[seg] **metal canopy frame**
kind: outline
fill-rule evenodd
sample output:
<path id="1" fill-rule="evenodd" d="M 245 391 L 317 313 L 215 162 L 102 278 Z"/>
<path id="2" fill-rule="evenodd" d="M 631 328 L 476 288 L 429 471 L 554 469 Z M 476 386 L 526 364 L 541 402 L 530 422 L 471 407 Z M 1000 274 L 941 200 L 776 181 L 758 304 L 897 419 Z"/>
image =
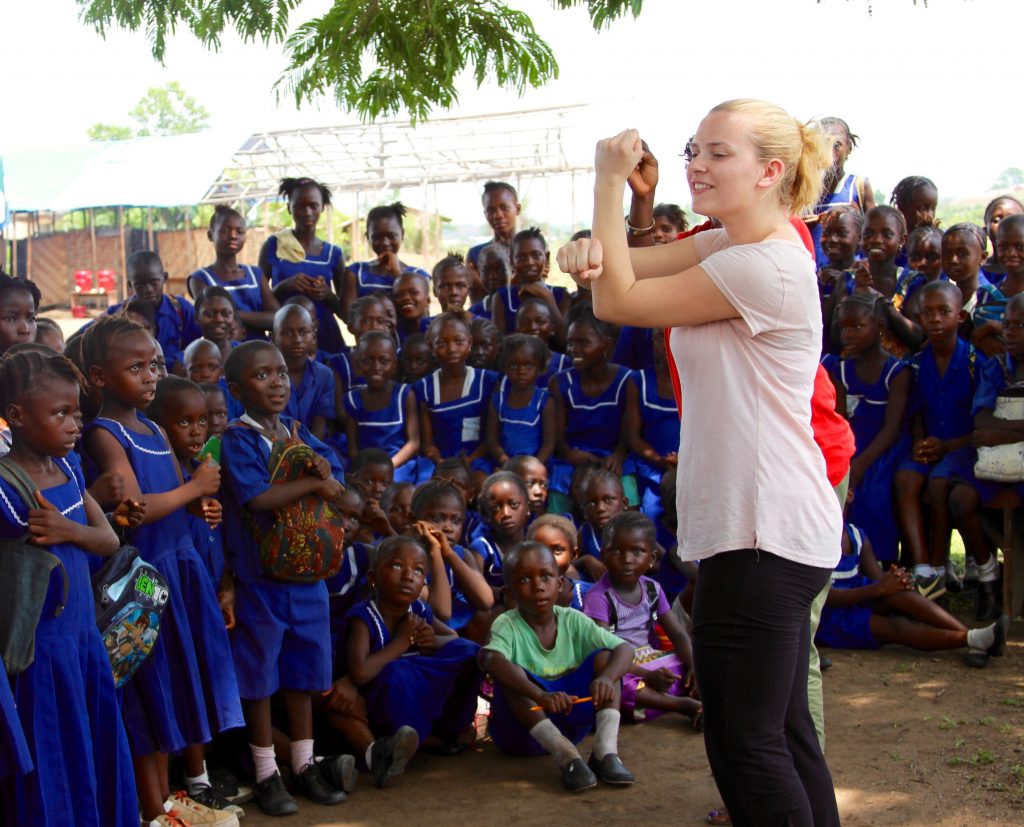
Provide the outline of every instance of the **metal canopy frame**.
<path id="1" fill-rule="evenodd" d="M 339 193 L 360 193 L 493 179 L 539 177 L 591 171 L 593 166 L 570 162 L 565 150 L 567 116 L 587 107 L 583 104 L 475 116 L 437 118 L 415 126 L 410 121 L 389 121 L 369 124 L 258 132 L 250 136 L 200 202 L 208 204 L 249 202 L 276 199 L 280 179 L 286 176 L 315 178 Z"/>

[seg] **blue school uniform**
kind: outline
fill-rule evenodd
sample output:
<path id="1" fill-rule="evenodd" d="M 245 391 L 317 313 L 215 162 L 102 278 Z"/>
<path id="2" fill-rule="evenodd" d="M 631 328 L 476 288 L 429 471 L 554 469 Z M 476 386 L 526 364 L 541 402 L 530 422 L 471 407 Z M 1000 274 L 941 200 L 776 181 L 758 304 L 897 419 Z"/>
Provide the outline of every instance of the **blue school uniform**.
<path id="1" fill-rule="evenodd" d="M 989 360 L 964 340 L 958 338 L 955 350 L 944 375 L 940 377 L 931 345 L 927 345 L 910 360 L 915 380 L 908 413 L 923 415 L 925 435 L 945 440 L 964 436 L 974 430 L 972 407 L 974 395 L 979 383 L 981 371 Z M 968 445 L 944 456 L 938 463 L 931 465 L 916 462 L 909 456 L 900 464 L 899 470 L 911 470 L 930 478 L 949 479 L 963 466 L 973 462 L 974 449 Z M 868 535 L 874 545 L 873 534 L 868 530 Z"/>
<path id="2" fill-rule="evenodd" d="M 407 397 L 414 391 L 410 385 L 394 383 L 389 404 L 380 410 L 368 410 L 365 405 L 362 389 L 350 390 L 344 397 L 345 414 L 356 424 L 359 449 L 376 448 L 384 451 L 393 457 L 408 442 L 405 408 Z M 418 476 L 417 457 L 413 457 L 395 469 L 394 482 L 415 482 Z"/>
<path id="3" fill-rule="evenodd" d="M 626 395 L 626 387 L 631 371 L 623 366 L 615 365 L 616 373 L 606 389 L 597 397 L 589 397 L 582 392 L 580 374 L 575 368 L 556 374 L 555 380 L 560 390 L 566 417 L 566 442 L 572 448 L 590 452 L 600 457 L 606 457 L 615 451 L 620 441 L 623 411 Z M 551 462 L 550 489 L 568 495 L 574 466 L 564 460 L 553 458 Z"/>
<path id="4" fill-rule="evenodd" d="M 594 584 L 586 581 L 571 578 L 567 578 L 571 586 L 571 597 L 569 607 L 583 612 L 583 600 Z"/>
<path id="5" fill-rule="evenodd" d="M 212 529 L 203 519 L 192 514 L 187 514 L 189 530 L 194 546 L 209 575 L 211 584 L 215 591 L 219 590 L 221 577 L 225 567 L 224 542 L 222 530 L 222 525 Z M 183 472 L 186 481 L 190 478 L 190 474 Z"/>
<path id="6" fill-rule="evenodd" d="M 224 489 L 224 522 L 229 561 L 236 576 L 236 626 L 231 633 L 231 646 L 241 697 L 249 701 L 268 697 L 281 688 L 312 692 L 329 690 L 331 683 L 330 618 L 328 592 L 324 582 L 295 583 L 276 580 L 263 573 L 257 541 L 246 525 L 242 508 L 271 486 L 267 464 L 273 444 L 255 428 L 247 427 L 243 422 L 232 422 L 222 436 L 222 462 Z M 332 449 L 314 437 L 304 425 L 298 424 L 298 438 L 330 463 L 333 477 L 342 481 L 344 472 Z M 272 512 L 254 512 L 247 516 L 269 527 L 273 520 Z M 294 421 L 282 415 L 280 422 L 290 432 Z"/>
<path id="7" fill-rule="evenodd" d="M 455 638 L 434 652 L 425 652 L 414 646 L 385 666 L 374 679 L 359 688 L 366 701 L 370 727 L 377 737 L 391 736 L 402 726 L 413 726 L 421 742 L 432 733 L 446 742 L 454 739 L 474 721 L 479 683 L 482 677 L 476 663 L 479 645 L 463 638 Z M 371 654 L 378 652 L 391 642 L 392 635 L 373 600 L 358 604 L 349 614 L 350 622 L 363 622 L 369 633 Z M 422 600 L 416 600 L 409 611 L 432 624 L 433 612 Z"/>
<path id="8" fill-rule="evenodd" d="M 856 205 L 863 210 L 858 189 L 858 176 L 848 173 L 836 186 L 831 193 L 823 193 L 814 208 L 814 214 L 820 215 L 837 206 L 848 204 Z M 814 247 L 815 260 L 820 264 L 827 262 L 828 258 L 821 245 L 822 227 L 820 222 L 814 222 L 809 228 Z"/>
<path id="9" fill-rule="evenodd" d="M 473 316 L 489 320 L 493 320 L 493 307 L 494 293 L 485 297 L 479 302 L 470 306 L 468 309 Z"/>
<path id="10" fill-rule="evenodd" d="M 352 363 L 352 354 L 346 351 L 342 351 L 327 357 L 326 363 L 336 374 L 338 379 L 341 383 L 341 389 L 345 393 L 355 388 L 367 387 L 365 378 L 357 374 Z"/>
<path id="11" fill-rule="evenodd" d="M 486 535 L 486 528 L 484 533 L 479 534 L 470 544 L 470 550 L 476 552 L 482 559 L 482 569 L 484 577 L 490 586 L 500 588 L 504 586 L 502 569 L 503 557 L 500 547 Z"/>
<path id="12" fill-rule="evenodd" d="M 381 290 L 392 292 L 395 280 L 392 276 L 374 272 L 373 268 L 378 264 L 377 259 L 372 261 L 356 262 L 350 263 L 345 269 L 355 277 L 358 297 L 368 296 Z M 420 268 L 402 263 L 402 273 L 414 273 L 420 275 L 429 280 L 431 275 L 426 271 Z"/>
<path id="13" fill-rule="evenodd" d="M 283 413 L 310 428 L 314 419 L 319 416 L 330 422 L 336 418 L 335 377 L 332 369 L 312 359 L 307 359 L 305 371 L 298 388 L 290 381 L 291 393 Z"/>
<path id="14" fill-rule="evenodd" d="M 848 649 L 877 649 L 880 645 L 870 630 L 870 621 L 874 613 L 871 607 L 863 604 L 840 607 L 830 607 L 826 604 L 822 609 L 819 625 L 815 637 L 815 643 L 821 646 Z M 851 589 L 869 585 L 874 581 L 860 573 L 860 556 L 865 540 L 864 533 L 854 525 L 846 524 L 844 528 L 852 548 L 851 554 L 843 554 L 831 575 L 830 586 L 836 589 Z"/>
<path id="15" fill-rule="evenodd" d="M 262 284 L 263 276 L 262 270 L 258 266 L 244 265 L 239 265 L 243 273 L 242 278 L 231 280 L 222 279 L 212 268 L 200 268 L 189 275 L 189 279 L 196 277 L 210 286 L 217 286 L 222 287 L 228 291 L 238 312 L 263 312 Z"/>
<path id="16" fill-rule="evenodd" d="M 227 411 L 228 421 L 238 418 L 244 413 L 244 407 L 239 399 L 232 394 L 228 388 L 226 378 L 222 377 L 217 383 L 222 390 L 225 398 Z"/>
<path id="17" fill-rule="evenodd" d="M 584 522 L 578 533 L 579 555 L 589 555 L 601 561 L 601 542 L 599 534 L 589 522 Z"/>
<path id="18" fill-rule="evenodd" d="M 661 456 L 678 453 L 680 441 L 680 417 L 674 397 L 662 397 L 658 391 L 657 373 L 652 366 L 633 373 L 632 378 L 637 388 L 641 422 L 641 437 Z M 664 472 L 637 455 L 634 460 L 640 497 L 641 511 L 657 524 L 664 512 L 661 500 L 661 479 Z"/>
<path id="19" fill-rule="evenodd" d="M 154 752 L 178 752 L 186 746 L 209 741 L 214 733 L 244 725 L 235 673 L 230 664 L 230 647 L 215 589 L 210 582 L 208 571 L 193 543 L 186 512 L 183 507 L 158 520 L 136 527 L 132 537 L 143 558 L 168 580 L 169 599 L 161 620 L 160 635 L 151 653 L 124 688 L 123 705 L 125 725 L 133 755 L 147 755 Z M 139 421 L 150 433 L 131 432 L 117 421 L 97 417 L 85 430 L 100 428 L 112 435 L 124 449 L 143 495 L 165 493 L 181 487 L 178 464 L 158 427 L 140 414 Z"/>
<path id="20" fill-rule="evenodd" d="M 193 341 L 201 337 L 202 333 L 196 321 L 193 304 L 182 296 L 164 294 L 159 305 L 154 309 L 155 325 L 155 337 L 160 344 L 169 370 L 179 364 L 184 365 L 184 350 Z M 107 313 L 111 315 L 120 313 L 126 303 L 122 302 L 108 308 Z"/>
<path id="21" fill-rule="evenodd" d="M 653 338 L 653 330 L 649 328 L 640 328 L 629 326 L 622 326 L 617 335 L 611 359 L 613 363 L 620 364 L 634 370 L 642 370 L 653 366 L 654 361 Z"/>
<path id="22" fill-rule="evenodd" d="M 63 596 L 63 578 L 59 571 L 51 573 L 50 584 L 35 635 L 34 661 L 24 672 L 10 679 L 0 676 L 0 777 L 0 822 L 37 827 L 65 827 L 72 824 L 100 827 L 138 823 L 136 792 L 131 756 L 115 691 L 110 662 L 96 623 L 87 551 L 70 543 L 62 543 L 45 547 L 62 562 L 70 584 L 62 613 L 54 616 Z M 88 521 L 83 500 L 86 485 L 76 455 L 53 459 L 66 476 L 66 481 L 42 492 L 50 503 L 69 519 L 84 526 Z M 13 540 L 27 532 L 27 506 L 5 480 L 0 483 L 0 537 Z"/>
<path id="23" fill-rule="evenodd" d="M 979 326 L 989 321 L 1002 322 L 1005 309 L 1009 297 L 1004 294 L 1000 288 L 1002 281 L 998 285 L 990 282 L 985 284 L 980 283 L 976 296 L 976 302 L 972 316 L 975 325 Z"/>
<path id="24" fill-rule="evenodd" d="M 476 612 L 475 608 L 471 605 L 460 584 L 456 581 L 453 571 L 446 561 L 445 569 L 451 593 L 452 607 L 452 615 L 446 624 L 455 631 L 460 631 L 467 625 Z M 461 560 L 466 560 L 467 549 L 462 545 L 456 544 L 451 547 L 456 554 Z"/>
<path id="25" fill-rule="evenodd" d="M 565 354 L 552 350 L 545 372 L 539 376 L 536 382 L 537 386 L 543 388 L 548 389 L 551 377 L 558 373 L 572 368 L 572 360 Z"/>
<path id="26" fill-rule="evenodd" d="M 283 281 L 299 274 L 321 279 L 326 282 L 330 291 L 334 290 L 334 273 L 339 263 L 345 261 L 341 248 L 323 241 L 320 253 L 314 256 L 307 255 L 302 262 L 292 262 L 279 258 L 277 251 L 277 236 L 271 235 L 266 241 L 264 248 L 270 267 L 270 283 L 275 287 Z M 331 353 L 341 352 L 344 348 L 344 342 L 333 311 L 325 302 L 314 300 L 316 307 L 318 323 L 318 347 Z"/>
<path id="27" fill-rule="evenodd" d="M 494 301 L 503 304 L 505 311 L 505 330 L 501 332 L 506 335 L 515 332 L 516 322 L 516 314 L 521 304 L 519 293 L 520 289 L 519 285 L 507 285 L 499 288 L 494 295 Z M 569 299 L 569 293 L 565 288 L 548 285 L 542 282 L 554 295 L 555 303 L 560 306 Z"/>
<path id="28" fill-rule="evenodd" d="M 483 423 L 488 404 L 499 376 L 496 372 L 467 366 L 462 393 L 458 398 L 447 402 L 440 402 L 440 369 L 420 380 L 415 386 L 415 392 L 419 401 L 427 407 L 432 422 L 434 444 L 443 459 L 463 454 L 469 455 L 478 449 L 483 440 Z M 493 466 L 488 459 L 481 457 L 471 462 L 474 469 L 489 472 Z"/>
<path id="29" fill-rule="evenodd" d="M 865 472 L 855 491 L 854 500 L 850 507 L 850 519 L 859 523 L 869 535 L 879 561 L 895 561 L 898 557 L 899 532 L 895 518 L 893 502 L 893 482 L 896 469 L 910 448 L 909 435 L 904 432 Z M 879 379 L 873 383 L 863 382 L 856 373 L 855 359 L 842 360 L 833 374 L 844 387 L 846 395 L 847 418 L 854 434 L 856 447 L 855 456 L 863 452 L 879 433 L 884 424 L 891 383 L 898 374 L 910 367 L 904 362 L 890 355 L 883 367 Z"/>
<path id="30" fill-rule="evenodd" d="M 493 396 L 493 403 L 499 422 L 499 442 L 502 448 L 509 457 L 521 455 L 536 456 L 543 443 L 543 411 L 550 398 L 550 393 L 546 389 L 534 388 L 532 397 L 524 408 L 511 407 L 509 396 L 512 390 L 507 376 L 501 376 Z"/>
<path id="31" fill-rule="evenodd" d="M 358 541 L 344 549 L 343 562 L 338 574 L 324 581 L 328 592 L 329 600 L 331 647 L 334 665 L 332 678 L 336 679 L 347 673 L 347 654 L 345 650 L 345 631 L 347 624 L 348 615 L 354 605 L 365 598 L 369 588 L 367 576 L 372 547 Z"/>

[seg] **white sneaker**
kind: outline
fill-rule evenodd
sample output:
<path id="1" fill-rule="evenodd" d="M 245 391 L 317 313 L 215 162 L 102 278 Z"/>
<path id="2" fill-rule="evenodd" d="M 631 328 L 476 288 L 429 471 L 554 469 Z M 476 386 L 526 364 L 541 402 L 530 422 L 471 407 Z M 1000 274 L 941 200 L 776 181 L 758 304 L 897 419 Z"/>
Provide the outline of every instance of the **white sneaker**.
<path id="1" fill-rule="evenodd" d="M 167 799 L 167 803 L 172 807 L 168 815 L 176 817 L 194 827 L 239 827 L 239 822 L 237 817 L 234 813 L 222 810 L 215 810 L 200 803 L 190 798 L 185 791 L 179 791 Z"/>

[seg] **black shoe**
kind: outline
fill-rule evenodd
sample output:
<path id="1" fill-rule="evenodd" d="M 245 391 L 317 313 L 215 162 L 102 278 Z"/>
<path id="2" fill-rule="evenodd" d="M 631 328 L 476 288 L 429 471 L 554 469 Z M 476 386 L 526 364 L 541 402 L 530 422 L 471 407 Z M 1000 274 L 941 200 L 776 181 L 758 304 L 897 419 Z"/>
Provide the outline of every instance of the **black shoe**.
<path id="1" fill-rule="evenodd" d="M 988 648 L 986 653 L 992 657 L 1002 657 L 1005 652 L 1006 639 L 1009 623 L 1009 616 L 1003 613 L 997 620 L 994 626 L 995 639 L 992 645 Z"/>
<path id="2" fill-rule="evenodd" d="M 328 806 L 339 804 L 345 801 L 347 797 L 344 791 L 333 786 L 317 764 L 310 764 L 300 773 L 299 778 L 300 787 L 304 796 L 315 803 Z"/>
<path id="3" fill-rule="evenodd" d="M 389 785 L 394 777 L 401 774 L 419 746 L 419 738 L 416 730 L 408 726 L 401 726 L 395 734 L 387 738 L 374 741 L 371 748 L 371 772 L 378 787 L 383 788 Z"/>
<path id="4" fill-rule="evenodd" d="M 602 782 L 611 785 L 629 785 L 635 783 L 635 776 L 622 763 L 617 754 L 609 753 L 599 760 L 592 754 L 588 761 L 588 766 Z"/>
<path id="5" fill-rule="evenodd" d="M 977 588 L 977 596 L 976 619 L 980 621 L 986 621 L 994 619 L 998 613 L 997 602 L 997 583 L 994 581 L 979 582 Z"/>
<path id="6" fill-rule="evenodd" d="M 562 778 L 566 789 L 571 792 L 579 792 L 596 786 L 597 782 L 596 776 L 581 758 L 577 758 L 561 769 Z"/>
<path id="7" fill-rule="evenodd" d="M 285 816 L 293 814 L 299 810 L 295 801 L 288 792 L 279 773 L 276 773 L 263 781 L 256 784 L 254 790 L 254 799 L 263 813 L 269 816 Z"/>
<path id="8" fill-rule="evenodd" d="M 254 794 L 252 787 L 242 783 L 234 773 L 222 767 L 215 766 L 208 769 L 212 788 L 217 795 L 233 804 L 244 804 L 252 801 Z"/>
<path id="9" fill-rule="evenodd" d="M 832 667 L 833 663 L 830 657 L 819 655 L 819 667 L 822 672 Z"/>
<path id="10" fill-rule="evenodd" d="M 198 803 L 211 809 L 233 813 L 239 819 L 243 818 L 245 814 L 244 809 L 226 799 L 212 785 L 202 785 L 187 791 L 189 798 Z"/>
<path id="11" fill-rule="evenodd" d="M 945 576 L 946 580 L 946 592 L 954 594 L 961 594 L 965 589 L 964 584 L 953 566 L 949 563 L 946 568 Z"/>
<path id="12" fill-rule="evenodd" d="M 965 665 L 969 667 L 978 669 L 987 668 L 990 664 L 991 658 L 986 652 L 980 651 L 970 651 L 964 658 Z"/>
<path id="13" fill-rule="evenodd" d="M 341 790 L 348 794 L 354 792 L 358 778 L 354 757 L 350 755 L 339 755 L 324 758 L 317 764 L 328 781 L 336 788 Z"/>

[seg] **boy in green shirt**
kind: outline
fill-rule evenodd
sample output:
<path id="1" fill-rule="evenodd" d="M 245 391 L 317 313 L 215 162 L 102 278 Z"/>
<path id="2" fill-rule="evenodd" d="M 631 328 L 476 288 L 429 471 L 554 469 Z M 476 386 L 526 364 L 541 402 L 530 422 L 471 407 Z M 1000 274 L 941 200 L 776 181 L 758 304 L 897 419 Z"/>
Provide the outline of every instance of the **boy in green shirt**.
<path id="1" fill-rule="evenodd" d="M 557 605 L 561 577 L 552 552 L 542 544 L 524 541 L 509 551 L 503 562 L 504 585 L 515 595 L 517 608 L 496 617 L 488 644 L 480 651 L 479 664 L 495 681 L 495 692 L 491 710 L 490 735 L 501 751 L 519 755 L 551 754 L 559 765 L 566 788 L 573 792 L 595 786 L 598 778 L 608 784 L 627 785 L 636 780 L 617 756 L 621 678 L 631 666 L 634 649 L 578 611 Z M 575 746 L 592 729 L 596 729 L 590 760 L 585 764 Z"/>

